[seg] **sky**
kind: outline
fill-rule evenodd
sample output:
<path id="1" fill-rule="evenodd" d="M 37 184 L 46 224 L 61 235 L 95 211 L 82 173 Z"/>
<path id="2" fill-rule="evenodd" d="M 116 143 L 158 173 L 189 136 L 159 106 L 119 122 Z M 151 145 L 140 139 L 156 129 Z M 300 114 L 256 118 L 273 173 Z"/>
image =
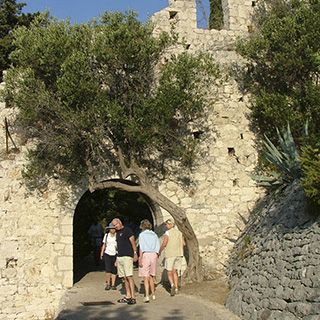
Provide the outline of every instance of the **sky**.
<path id="1" fill-rule="evenodd" d="M 106 11 L 120 11 L 124 12 L 130 10 L 137 11 L 139 20 L 144 22 L 153 14 L 168 6 L 168 0 L 17 0 L 18 3 L 27 3 L 23 10 L 24 13 L 31 13 L 39 11 L 49 11 L 51 15 L 59 19 L 63 20 L 70 18 L 71 23 L 84 23 L 95 18 L 97 18 Z M 209 0 L 202 0 L 203 5 L 208 11 L 209 4 Z M 203 24 L 203 13 L 200 18 L 198 17 L 198 23 Z"/>
<path id="2" fill-rule="evenodd" d="M 53 16 L 63 20 L 69 17 L 72 23 L 84 23 L 94 18 L 96 18 L 106 11 L 120 11 L 124 12 L 130 10 L 137 11 L 139 20 L 145 21 L 154 13 L 168 6 L 168 0 L 19 0 L 18 3 L 22 2 L 27 4 L 23 9 L 25 13 L 30 12 L 43 11 L 48 10 L 51 14 Z"/>

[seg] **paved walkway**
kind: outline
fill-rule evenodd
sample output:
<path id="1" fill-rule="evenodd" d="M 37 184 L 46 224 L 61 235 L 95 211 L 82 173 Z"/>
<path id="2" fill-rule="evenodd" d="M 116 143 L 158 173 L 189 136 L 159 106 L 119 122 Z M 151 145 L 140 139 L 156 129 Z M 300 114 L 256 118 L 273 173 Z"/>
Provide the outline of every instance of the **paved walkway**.
<path id="1" fill-rule="evenodd" d="M 156 300 L 149 303 L 144 303 L 142 291 L 143 284 L 136 274 L 136 270 L 134 276 L 138 291 L 137 296 L 137 305 L 118 304 L 116 300 L 121 297 L 124 292 L 120 283 L 115 291 L 104 291 L 104 272 L 98 271 L 89 273 L 84 277 L 69 290 L 66 296 L 63 310 L 58 317 L 59 320 L 81 320 L 88 319 L 92 320 L 115 319 L 133 320 L 137 319 L 142 320 L 192 320 L 240 320 L 222 305 L 204 301 L 198 298 L 186 295 L 181 293 L 173 297 L 163 288 L 161 284 L 157 286 L 156 295 Z"/>

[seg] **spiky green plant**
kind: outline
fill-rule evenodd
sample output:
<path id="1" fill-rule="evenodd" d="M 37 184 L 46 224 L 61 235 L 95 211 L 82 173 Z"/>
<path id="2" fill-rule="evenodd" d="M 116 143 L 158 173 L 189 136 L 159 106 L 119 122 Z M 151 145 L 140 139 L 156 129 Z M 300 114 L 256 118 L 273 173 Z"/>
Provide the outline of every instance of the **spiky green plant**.
<path id="1" fill-rule="evenodd" d="M 254 176 L 253 178 L 257 181 L 258 185 L 273 189 L 283 188 L 290 184 L 294 181 L 302 178 L 302 173 L 298 150 L 290 129 L 290 125 L 288 123 L 287 129 L 281 133 L 278 128 L 276 128 L 278 139 L 278 146 L 275 146 L 273 142 L 265 135 L 265 139 L 263 141 L 263 149 L 262 156 L 269 166 L 270 170 L 269 174 L 267 175 Z"/>

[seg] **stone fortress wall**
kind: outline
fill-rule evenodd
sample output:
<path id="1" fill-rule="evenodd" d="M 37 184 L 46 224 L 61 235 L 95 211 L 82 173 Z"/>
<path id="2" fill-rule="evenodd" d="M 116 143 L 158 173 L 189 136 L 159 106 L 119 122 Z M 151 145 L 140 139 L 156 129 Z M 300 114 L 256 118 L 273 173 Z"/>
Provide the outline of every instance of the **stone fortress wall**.
<path id="1" fill-rule="evenodd" d="M 282 197 L 274 197 L 263 204 L 259 205 L 260 209 L 250 217 L 244 236 L 240 238 L 233 253 L 230 266 L 231 276 L 231 290 L 228 297 L 226 306 L 232 311 L 243 319 L 254 320 L 254 319 L 269 320 L 287 319 L 294 320 L 320 320 L 320 251 L 319 247 L 320 231 L 319 216 L 308 213 L 308 207 L 303 190 L 299 184 L 295 183 L 286 189 Z"/>
<path id="2" fill-rule="evenodd" d="M 73 217 L 76 206 L 81 196 L 86 190 L 81 188 L 68 197 L 62 206 L 58 196 L 59 190 L 52 185 L 43 193 L 28 194 L 22 180 L 21 171 L 25 162 L 26 146 L 21 146 L 18 142 L 18 137 L 13 136 L 20 149 L 19 153 L 6 154 L 5 131 L 0 139 L 0 186 L 1 192 L 0 205 L 0 319 L 44 319 L 57 312 L 61 298 L 66 290 L 73 285 Z M 235 82 L 230 78 L 214 95 L 211 103 L 212 111 L 208 118 L 208 123 L 212 129 L 212 136 L 202 147 L 206 155 L 194 176 L 195 187 L 186 191 L 170 180 L 159 187 L 161 191 L 179 205 L 186 208 L 188 216 L 198 238 L 205 268 L 208 277 L 224 273 L 226 263 L 233 245 L 244 226 L 242 217 L 247 217 L 260 194 L 250 177 L 257 160 L 253 136 L 248 127 L 247 112 L 248 99 L 240 93 Z M 195 0 L 170 0 L 168 7 L 153 16 L 157 31 L 169 31 L 173 23 L 179 35 L 185 38 L 187 49 L 191 52 L 202 50 L 210 50 L 220 64 L 228 66 L 239 59 L 234 50 L 234 43 L 237 37 L 246 36 L 249 24 L 253 1 L 235 0 L 223 1 L 225 29 L 219 31 L 198 29 L 196 25 L 196 11 Z M 5 108 L 4 104 L 0 104 L 0 117 L 2 124 L 6 117 L 11 123 L 14 116 L 14 110 Z M 168 213 L 162 212 L 162 217 L 156 216 L 154 221 L 163 221 Z"/>
<path id="3" fill-rule="evenodd" d="M 187 210 L 187 214 L 198 238 L 204 263 L 209 274 L 222 273 L 233 243 L 229 240 L 236 240 L 240 231 L 244 226 L 241 216 L 246 217 L 254 205 L 260 193 L 250 176 L 255 167 L 257 156 L 254 146 L 254 135 L 250 132 L 248 118 L 248 98 L 239 91 L 237 85 L 231 77 L 212 95 L 211 106 L 212 110 L 208 118 L 208 123 L 212 129 L 211 136 L 202 147 L 207 155 L 193 177 L 196 187 L 186 193 L 171 181 L 161 186 L 161 191 Z M 247 36 L 250 25 L 250 14 L 252 10 L 252 1 L 223 1 L 223 7 L 225 15 L 225 29 L 219 30 L 197 29 L 196 1 L 171 0 L 168 7 L 157 13 L 153 17 L 153 21 L 156 27 L 155 32 L 170 31 L 172 27 L 184 40 L 188 52 L 197 52 L 201 51 L 210 52 L 221 66 L 227 72 L 234 63 L 239 61 L 239 57 L 234 50 L 236 38 Z"/>

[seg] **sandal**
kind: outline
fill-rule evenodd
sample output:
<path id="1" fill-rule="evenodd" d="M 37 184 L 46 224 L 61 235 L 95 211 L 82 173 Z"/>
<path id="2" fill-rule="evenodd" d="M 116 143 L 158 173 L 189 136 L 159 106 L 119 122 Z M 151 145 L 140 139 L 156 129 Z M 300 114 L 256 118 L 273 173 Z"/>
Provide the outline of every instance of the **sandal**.
<path id="1" fill-rule="evenodd" d="M 136 303 L 136 299 L 132 298 L 130 298 L 127 303 L 129 305 L 137 304 Z"/>
<path id="2" fill-rule="evenodd" d="M 119 303 L 127 303 L 132 299 L 125 297 L 122 298 L 116 301 Z"/>

